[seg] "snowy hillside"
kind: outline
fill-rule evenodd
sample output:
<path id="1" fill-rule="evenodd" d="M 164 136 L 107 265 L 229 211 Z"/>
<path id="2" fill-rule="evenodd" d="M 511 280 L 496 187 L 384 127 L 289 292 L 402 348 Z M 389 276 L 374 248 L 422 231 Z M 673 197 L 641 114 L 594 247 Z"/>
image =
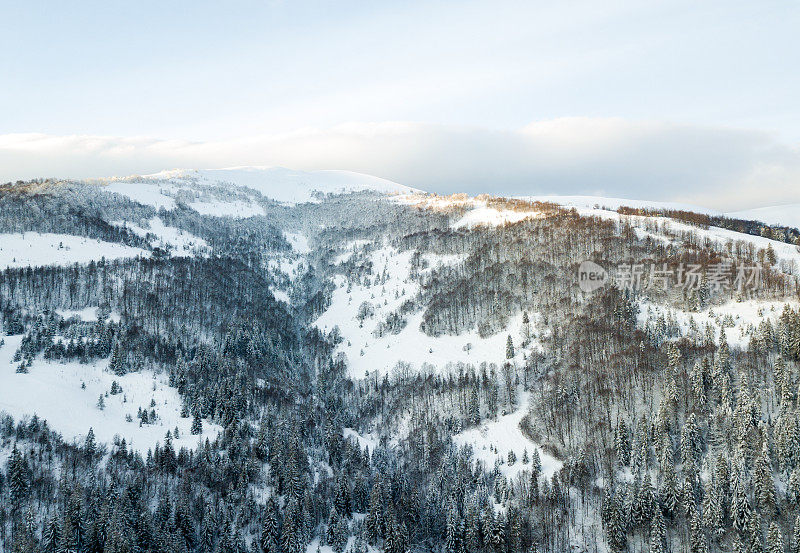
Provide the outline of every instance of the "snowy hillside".
<path id="1" fill-rule="evenodd" d="M 330 306 L 313 324 L 327 333 L 336 328 L 342 340 L 336 351 L 346 357 L 351 378 L 362 378 L 367 374 L 388 374 L 397 367 L 409 367 L 416 372 L 444 372 L 460 363 L 477 366 L 483 363 L 499 364 L 506 360 L 506 332 L 483 338 L 473 331 L 451 336 L 428 336 L 421 329 L 422 311 L 403 313 L 403 305 L 414 299 L 419 290 L 418 280 L 434 269 L 463 262 L 459 256 L 424 256 L 422 262 L 426 267 L 412 279 L 412 252 L 399 252 L 389 247 L 375 248 L 363 254 L 364 243 L 351 243 L 344 247 L 348 251 L 335 260 L 341 263 L 350 261 L 357 256 L 374 267 L 375 278 L 359 283 L 352 283 L 341 277 L 334 278 L 335 287 Z M 507 333 L 518 339 L 522 332 L 521 314 L 508 323 Z M 519 348 L 516 352 L 516 361 L 523 362 L 524 354 L 541 349 L 537 341 L 532 341 L 526 350 Z M 403 318 L 402 329 L 382 330 L 392 318 Z"/>
<path id="2" fill-rule="evenodd" d="M 28 232 L 29 233 L 0 234 L 0 270 L 10 267 L 44 266 L 55 265 L 70 265 L 76 263 L 142 256 L 150 255 L 144 250 L 116 243 L 106 242 L 95 239 L 63 234 Z"/>
<path id="3" fill-rule="evenodd" d="M 565 209 L 574 209 L 581 217 L 596 217 L 632 226 L 639 240 L 649 239 L 667 244 L 679 245 L 687 241 L 713 245 L 718 251 L 729 251 L 738 244 L 749 244 L 758 249 L 772 248 L 776 254 L 782 271 L 792 274 L 800 274 L 800 251 L 796 245 L 764 237 L 712 226 L 705 228 L 680 221 L 669 217 L 621 214 L 618 210 L 622 207 L 647 210 L 675 210 L 713 216 L 723 215 L 721 212 L 693 205 L 667 202 L 632 200 L 594 196 L 564 196 L 552 195 L 519 197 L 504 205 L 503 198 L 470 197 L 465 195 L 439 196 L 424 194 L 405 194 L 393 199 L 398 203 L 436 211 L 456 211 L 463 214 L 453 222 L 452 228 L 473 228 L 477 226 L 496 226 L 519 222 L 527 219 L 547 217 L 554 214 L 544 206 L 554 204 Z M 777 213 L 785 215 L 783 220 L 791 220 L 791 205 L 787 209 Z M 754 214 L 756 212 L 741 212 L 741 215 Z"/>
<path id="4" fill-rule="evenodd" d="M 728 216 L 737 218 L 757 220 L 770 224 L 774 224 L 797 228 L 800 228 L 800 204 L 787 204 L 746 210 L 727 213 Z"/>
<path id="5" fill-rule="evenodd" d="M 256 197 L 246 192 L 255 192 L 264 198 L 289 205 L 317 201 L 318 194 L 336 194 L 361 191 L 372 191 L 384 194 L 409 193 L 417 190 L 382 178 L 353 172 L 331 170 L 309 171 L 296 171 L 280 167 L 238 167 L 222 169 L 194 170 L 173 170 L 137 177 L 108 179 L 107 190 L 129 197 L 133 200 L 157 208 L 174 209 L 176 198 L 181 198 L 193 209 L 203 214 L 224 217 L 246 217 L 263 214 Z M 236 195 L 219 194 L 220 189 L 226 189 Z"/>
<path id="6" fill-rule="evenodd" d="M 800 410 L 800 303 L 797 297 L 800 237 L 788 230 L 722 217 L 718 212 L 681 204 L 580 196 L 504 197 L 426 194 L 379 178 L 338 171 L 298 172 L 280 168 L 236 168 L 173 172 L 103 181 L 36 181 L 0 189 L 0 531 L 0 551 L 74 550 L 75 527 L 131 550 L 377 553 L 419 550 L 525 553 L 636 551 L 705 550 L 704 531 L 717 552 L 737 550 L 732 494 L 750 507 L 753 534 L 789 532 L 800 511 Z M 593 261 L 619 280 L 621 267 L 647 267 L 651 280 L 632 287 L 604 285 L 588 292 L 578 284 L 583 261 Z M 655 268 L 695 275 L 658 290 Z M 763 268 L 747 289 L 727 285 L 724 278 Z"/>
<path id="7" fill-rule="evenodd" d="M 638 209 L 671 210 L 689 211 L 698 213 L 718 215 L 722 213 L 715 210 L 700 206 L 675 202 L 670 202 L 646 200 L 637 200 L 598 196 L 541 195 L 535 196 L 524 196 L 520 198 L 531 201 L 550 202 L 567 207 L 615 210 L 623 206 Z"/>
<path id="8" fill-rule="evenodd" d="M 168 431 L 174 436 L 178 428 L 178 438 L 172 440 L 175 447 L 195 448 L 199 439 L 214 439 L 221 429 L 205 420 L 203 436 L 191 435 L 192 418 L 180 417 L 181 401 L 176 390 L 168 385 L 163 376 L 144 371 L 117 376 L 108 371 L 108 359 L 88 364 L 76 362 L 61 363 L 36 360 L 26 373 L 17 373 L 16 368 L 19 363 L 13 361 L 13 356 L 23 336 L 6 336 L 4 345 L 0 346 L 0 412 L 6 412 L 19 420 L 36 414 L 69 441 L 76 440 L 81 443 L 91 427 L 99 442 L 111 444 L 115 437 L 125 438 L 129 448 L 144 454 L 159 442 L 163 444 Z M 158 417 L 152 424 L 140 425 L 137 409 L 155 409 Z M 121 393 L 109 394 L 114 381 L 121 387 Z M 103 407 L 98 406 L 99 397 L 103 397 Z"/>

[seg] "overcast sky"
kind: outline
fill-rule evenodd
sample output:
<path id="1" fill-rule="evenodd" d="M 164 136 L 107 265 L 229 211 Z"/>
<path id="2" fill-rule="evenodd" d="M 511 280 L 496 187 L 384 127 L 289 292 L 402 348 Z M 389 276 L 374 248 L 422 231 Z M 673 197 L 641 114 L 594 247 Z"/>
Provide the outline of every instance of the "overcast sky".
<path id="1" fill-rule="evenodd" d="M 345 169 L 370 173 L 430 191 L 510 194 L 579 193 L 692 202 L 723 209 L 800 201 L 800 4 L 793 1 L 748 1 L 434 2 L 302 2 L 27 2 L 3 3 L 0 21 L 0 181 L 49 176 L 83 177 L 155 172 L 163 169 L 247 165 L 281 165 L 299 169 Z"/>

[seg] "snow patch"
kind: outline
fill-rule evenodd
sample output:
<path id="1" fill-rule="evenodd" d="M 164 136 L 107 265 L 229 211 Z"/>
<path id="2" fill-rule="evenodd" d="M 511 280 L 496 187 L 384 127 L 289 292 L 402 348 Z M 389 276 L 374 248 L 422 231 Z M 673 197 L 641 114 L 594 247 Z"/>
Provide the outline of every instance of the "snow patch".
<path id="1" fill-rule="evenodd" d="M 73 362 L 61 363 L 36 360 L 27 374 L 16 373 L 16 365 L 13 361 L 13 356 L 21 341 L 23 335 L 5 336 L 5 345 L 0 346 L 0 409 L 18 419 L 36 414 L 67 440 L 83 440 L 91 426 L 99 442 L 111 443 L 116 435 L 126 439 L 128 447 L 144 453 L 158 442 L 163 444 L 166 432 L 179 428 L 181 438 L 172 440 L 176 450 L 181 447 L 194 448 L 200 439 L 215 439 L 222 428 L 203 420 L 203 433 L 201 437 L 190 433 L 192 418 L 180 418 L 181 400 L 176 389 L 169 386 L 165 376 L 143 371 L 117 376 L 107 371 L 108 359 L 88 364 Z M 155 424 L 138 426 L 137 412 L 139 407 L 150 409 L 151 400 L 155 401 L 155 409 L 159 417 Z M 105 396 L 115 379 L 124 393 Z M 98 399 L 103 394 L 105 406 L 103 410 L 97 407 Z M 126 415 L 130 415 L 133 422 L 126 422 Z"/>
<path id="2" fill-rule="evenodd" d="M 173 257 L 185 257 L 192 256 L 198 253 L 207 251 L 209 247 L 206 241 L 182 229 L 165 225 L 160 217 L 154 217 L 148 221 L 150 228 L 144 228 L 128 222 L 118 221 L 111 223 L 130 230 L 139 236 L 145 237 L 149 234 L 154 235 L 156 239 L 154 246 L 169 250 Z"/>
<path id="3" fill-rule="evenodd" d="M 531 465 L 522 462 L 523 453 L 526 448 L 530 457 L 534 449 L 538 450 L 542 466 L 542 476 L 549 478 L 563 467 L 562 462 L 544 451 L 541 447 L 530 440 L 523 434 L 520 428 L 520 423 L 527 412 L 528 400 L 528 394 L 522 394 L 520 398 L 521 407 L 514 412 L 500 417 L 493 421 L 485 421 L 478 427 L 469 429 L 454 436 L 452 441 L 460 446 L 470 444 L 473 448 L 475 459 L 483 462 L 487 470 L 491 470 L 497 463 L 503 462 L 499 467 L 506 477 L 515 479 L 523 470 L 530 470 Z M 517 459 L 513 465 L 507 465 L 508 453 L 513 450 Z"/>
<path id="4" fill-rule="evenodd" d="M 515 343 L 520 341 L 522 322 L 521 314 L 510 320 L 506 331 L 487 337 L 480 337 L 476 330 L 457 335 L 429 336 L 419 329 L 424 314 L 420 311 L 405 315 L 406 326 L 396 334 L 387 333 L 378 338 L 376 331 L 387 316 L 398 311 L 403 303 L 415 297 L 419 290 L 418 284 L 409 278 L 413 251 L 400 252 L 389 246 L 370 252 L 369 258 L 373 266 L 373 274 L 368 285 L 354 283 L 349 286 L 344 276 L 338 275 L 334 278 L 335 289 L 332 294 L 331 306 L 314 323 L 321 331 L 330 332 L 337 326 L 342 339 L 336 350 L 347 358 L 351 378 L 362 378 L 368 373 L 386 374 L 403 362 L 417 371 L 427 366 L 441 373 L 451 364 L 461 362 L 477 366 L 482 362 L 501 364 L 505 359 L 507 334 L 511 335 Z M 442 256 L 426 255 L 426 259 L 432 267 L 442 263 L 461 261 L 461 256 Z M 525 350 L 518 347 L 515 351 L 521 363 Z M 372 314 L 359 318 L 359 311 L 366 310 Z M 536 314 L 532 314 L 531 327 L 535 328 Z M 539 344 L 534 341 L 530 347 L 540 350 Z M 376 282 L 383 273 L 387 277 L 385 281 Z"/>
<path id="5" fill-rule="evenodd" d="M 29 232 L 23 233 L 0 234 L 0 269 L 34 266 L 65 265 L 94 261 L 143 256 L 150 256 L 149 252 L 139 248 L 85 237 L 64 234 Z"/>
<path id="6" fill-rule="evenodd" d="M 100 308 L 96 306 L 92 306 L 79 310 L 56 310 L 56 313 L 64 319 L 69 319 L 75 317 L 85 322 L 92 322 L 98 320 L 97 310 Z M 120 314 L 116 312 L 111 312 L 108 317 L 109 320 L 116 322 L 120 322 Z"/>
<path id="7" fill-rule="evenodd" d="M 465 227 L 469 228 L 482 225 L 493 226 L 498 226 L 510 223 L 515 223 L 528 218 L 542 216 L 537 212 L 524 212 L 509 210 L 499 210 L 495 208 L 483 206 L 471 210 L 458 221 L 451 226 L 454 228 L 461 228 Z"/>
<path id="8" fill-rule="evenodd" d="M 198 201 L 187 204 L 194 210 L 203 215 L 218 217 L 245 218 L 265 215 L 264 209 L 260 206 L 256 204 L 240 200 L 230 201 L 212 200 L 210 201 Z"/>
<path id="9" fill-rule="evenodd" d="M 167 210 L 173 210 L 176 206 L 175 200 L 171 197 L 163 193 L 163 185 L 139 181 L 115 180 L 105 186 L 105 190 L 121 195 L 141 204 L 151 206 L 158 210 L 162 207 Z"/>

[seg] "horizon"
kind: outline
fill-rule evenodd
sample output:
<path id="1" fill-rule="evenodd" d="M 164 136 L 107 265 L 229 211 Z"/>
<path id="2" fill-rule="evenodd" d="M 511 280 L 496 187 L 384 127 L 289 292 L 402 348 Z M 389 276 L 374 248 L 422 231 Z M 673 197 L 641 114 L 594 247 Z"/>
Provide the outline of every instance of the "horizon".
<path id="1" fill-rule="evenodd" d="M 345 170 L 368 174 L 431 192 L 505 195 L 595 195 L 697 204 L 724 211 L 800 202 L 800 82 L 794 70 L 800 61 L 800 6 L 786 0 L 758 3 L 715 1 L 699 6 L 683 1 L 659 1 L 646 5 L 620 0 L 597 7 L 588 1 L 563 4 L 500 2 L 377 4 L 347 2 L 331 7 L 305 2 L 236 3 L 223 9 L 213 4 L 142 4 L 109 7 L 94 1 L 78 6 L 9 6 L 6 16 L 13 23 L 0 39 L 0 68 L 13 77 L 0 91 L 0 182 L 46 178 L 95 178 L 154 173 L 173 167 L 283 166 L 298 170 Z M 28 40 L 32 36 L 57 36 L 58 49 L 49 41 Z"/>

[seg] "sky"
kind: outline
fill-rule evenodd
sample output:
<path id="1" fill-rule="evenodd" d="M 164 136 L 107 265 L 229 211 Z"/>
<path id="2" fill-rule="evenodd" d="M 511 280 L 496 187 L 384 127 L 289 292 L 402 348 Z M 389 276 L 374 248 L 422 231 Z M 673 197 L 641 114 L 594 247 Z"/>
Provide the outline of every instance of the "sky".
<path id="1" fill-rule="evenodd" d="M 299 169 L 342 169 L 365 172 L 436 193 L 585 194 L 682 201 L 726 210 L 800 201 L 800 4 L 794 1 L 668 1 L 538 2 L 342 1 L 173 2 L 12 2 L 0 0 L 0 74 L 7 76 L 0 83 L 0 182 L 41 177 L 90 177 L 150 173 L 173 168 L 204 168 L 244 165 L 279 165 Z"/>

